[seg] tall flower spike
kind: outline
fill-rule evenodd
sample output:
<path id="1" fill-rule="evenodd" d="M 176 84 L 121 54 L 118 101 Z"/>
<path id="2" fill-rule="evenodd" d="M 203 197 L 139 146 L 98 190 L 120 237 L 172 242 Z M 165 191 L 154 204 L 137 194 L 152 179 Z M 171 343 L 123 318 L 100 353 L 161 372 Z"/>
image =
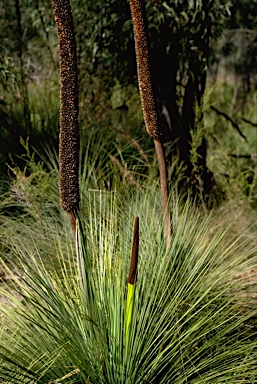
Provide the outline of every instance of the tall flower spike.
<path id="1" fill-rule="evenodd" d="M 166 237 L 166 245 L 169 245 L 171 237 L 171 223 L 169 207 L 169 196 L 168 179 L 165 155 L 164 148 L 162 142 L 162 132 L 159 122 L 157 109 L 154 95 L 150 64 L 147 24 L 145 5 L 143 0 L 130 0 L 130 6 L 133 24 L 135 43 L 138 81 L 142 107 L 146 129 L 149 135 L 153 137 L 157 155 L 160 173 L 160 178 L 162 198 L 162 202 L 164 213 L 164 225 Z"/>
<path id="2" fill-rule="evenodd" d="M 59 155 L 60 177 L 60 199 L 62 208 L 69 213 L 72 229 L 75 230 L 75 213 L 78 209 L 80 196 L 79 193 L 78 169 L 79 137 L 78 114 L 79 114 L 78 95 L 78 72 L 76 48 L 75 36 L 73 22 L 72 12 L 69 0 L 52 0 L 59 42 L 60 78 L 60 134 Z"/>

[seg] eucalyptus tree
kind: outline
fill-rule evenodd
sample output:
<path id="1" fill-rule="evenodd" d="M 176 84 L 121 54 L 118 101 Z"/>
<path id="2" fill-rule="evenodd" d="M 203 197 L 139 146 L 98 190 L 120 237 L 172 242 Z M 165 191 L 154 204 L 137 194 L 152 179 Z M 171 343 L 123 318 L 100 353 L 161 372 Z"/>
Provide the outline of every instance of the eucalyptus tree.
<path id="1" fill-rule="evenodd" d="M 170 161 L 173 155 L 177 154 L 180 162 L 185 165 L 187 179 L 195 192 L 201 186 L 205 192 L 209 193 L 215 184 L 212 174 L 206 165 L 206 141 L 204 135 L 201 110 L 204 92 L 206 87 L 206 76 L 215 41 L 222 32 L 230 15 L 229 2 L 221 0 L 193 1 L 175 1 L 155 2 L 147 0 L 146 4 L 149 27 L 150 51 L 154 87 L 157 97 L 159 114 L 162 119 L 164 136 L 163 140 L 167 143 L 166 156 Z M 92 68 L 101 68 L 106 75 L 106 82 L 111 82 L 117 78 L 124 84 L 135 82 L 136 65 L 130 12 L 126 0 L 112 0 L 103 6 L 101 1 L 88 4 L 79 1 L 78 19 L 81 28 L 82 24 L 87 25 L 87 34 L 91 36 L 91 58 Z M 201 130 L 197 146 L 195 159 L 192 159 L 192 134 L 196 133 L 198 129 Z M 85 19 L 85 14 L 88 14 L 89 25 Z"/>

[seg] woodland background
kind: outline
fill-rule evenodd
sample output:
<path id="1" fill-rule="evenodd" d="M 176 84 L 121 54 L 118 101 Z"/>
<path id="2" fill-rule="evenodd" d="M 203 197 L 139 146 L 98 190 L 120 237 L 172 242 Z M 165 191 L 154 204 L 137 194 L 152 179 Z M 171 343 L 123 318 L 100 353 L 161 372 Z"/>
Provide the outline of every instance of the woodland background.
<path id="1" fill-rule="evenodd" d="M 0 297 L 0 383 L 77 383 L 110 384 L 177 383 L 257 383 L 256 319 L 257 251 L 256 233 L 257 191 L 257 2 L 253 0 L 202 0 L 146 1 L 153 83 L 163 136 L 170 188 L 171 242 L 165 243 L 158 164 L 152 139 L 145 130 L 137 82 L 135 50 L 129 2 L 122 0 L 70 0 L 76 37 L 79 71 L 80 143 L 79 164 L 80 206 L 76 220 L 77 236 L 74 243 L 66 213 L 60 208 L 58 159 L 60 92 L 58 41 L 53 10 L 49 0 L 0 0 Z M 138 276 L 132 287 L 127 283 L 134 221 L 140 226 L 135 230 L 139 247 Z M 128 310 L 129 292 L 133 298 L 133 306 Z"/>
<path id="2" fill-rule="evenodd" d="M 228 2 L 210 1 L 206 3 L 201 12 L 197 11 L 192 2 L 185 3 L 175 2 L 173 6 L 166 2 L 148 1 L 147 6 L 153 75 L 159 107 L 167 133 L 166 148 L 171 180 L 176 184 L 180 178 L 190 179 L 192 174 L 203 174 L 206 165 L 214 175 L 215 187 L 219 190 L 214 199 L 224 195 L 236 197 L 254 206 L 256 202 L 256 148 L 257 144 L 256 111 L 256 66 L 257 44 L 256 35 L 257 11 L 254 1 L 238 1 Z M 52 10 L 49 1 L 17 1 L 11 2 L 2 1 L 0 5 L 1 19 L 1 41 L 0 160 L 1 175 L 9 173 L 7 164 L 22 164 L 20 156 L 25 154 L 19 139 L 28 140 L 40 152 L 50 148 L 58 149 L 59 90 L 57 34 Z M 136 68 L 132 25 L 128 3 L 124 1 L 93 2 L 72 1 L 79 65 L 80 97 L 80 125 L 82 144 L 84 132 L 106 132 L 110 135 L 109 148 L 137 140 L 151 162 L 153 158 L 153 145 L 144 128 L 137 87 Z M 131 156 L 133 151 L 132 146 L 122 158 L 115 158 L 123 166 L 131 161 L 125 155 Z M 204 180 L 196 189 L 209 191 L 213 186 Z M 145 174 L 149 171 L 142 166 L 141 172 Z M 167 127 L 167 121 L 172 127 L 172 133 Z"/>

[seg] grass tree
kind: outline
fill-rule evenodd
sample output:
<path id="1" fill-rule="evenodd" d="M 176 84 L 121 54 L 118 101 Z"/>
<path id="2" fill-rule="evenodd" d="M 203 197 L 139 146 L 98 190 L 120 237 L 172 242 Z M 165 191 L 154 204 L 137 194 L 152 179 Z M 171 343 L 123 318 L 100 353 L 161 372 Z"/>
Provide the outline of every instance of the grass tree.
<path id="1" fill-rule="evenodd" d="M 173 239 L 168 251 L 163 236 L 158 186 L 145 186 L 147 198 L 140 192 L 126 195 L 121 198 L 118 193 L 91 191 L 85 196 L 85 211 L 78 227 L 78 238 L 77 256 L 68 231 L 64 234 L 64 227 L 58 216 L 47 222 L 45 236 L 52 236 L 51 247 L 43 240 L 38 248 L 29 240 L 34 233 L 39 237 L 42 226 L 39 220 L 30 224 L 27 236 L 23 235 L 23 241 L 12 233 L 11 253 L 15 266 L 3 267 L 12 284 L 8 283 L 0 292 L 8 304 L 1 303 L 0 381 L 4 383 L 96 383 L 142 384 L 146 383 L 218 383 L 255 382 L 257 376 L 256 357 L 256 305 L 245 295 L 248 289 L 256 290 L 256 285 L 247 286 L 255 261 L 256 245 L 246 235 L 236 239 L 231 237 L 227 224 L 215 226 L 215 233 L 210 233 L 211 218 L 202 220 L 199 214 L 187 204 L 183 209 L 178 199 L 173 201 Z M 131 302 L 128 295 L 129 255 L 131 251 L 132 222 L 136 212 L 140 215 L 140 254 L 138 260 L 136 289 L 131 292 Z M 50 247 L 55 255 L 55 266 L 46 267 Z M 75 267 L 76 257 L 80 258 L 81 270 Z M 136 255 L 138 237 L 135 233 L 134 251 Z M 16 222 L 17 231 L 21 227 Z"/>
<path id="2" fill-rule="evenodd" d="M 255 266 L 256 242 L 243 234 L 238 239 L 231 235 L 226 224 L 211 225 L 211 217 L 203 219 L 190 203 L 183 205 L 178 197 L 172 200 L 172 240 L 167 248 L 170 232 L 170 219 L 167 215 L 168 195 L 167 184 L 162 203 L 165 210 L 166 243 L 163 237 L 163 221 L 158 187 L 151 181 L 142 183 L 142 189 L 123 188 L 121 193 L 88 188 L 88 175 L 84 175 L 81 181 L 83 191 L 81 203 L 82 208 L 79 213 L 78 150 L 78 122 L 77 67 L 73 62 L 76 58 L 71 11 L 69 1 L 53 1 L 60 45 L 61 108 L 60 159 L 60 179 L 61 205 L 69 214 L 76 245 L 65 231 L 65 221 L 59 213 L 52 172 L 48 178 L 48 204 L 42 204 L 40 214 L 13 218 L 3 216 L 1 230 L 9 226 L 11 230 L 4 240 L 14 265 L 2 265 L 9 279 L 1 291 L 0 309 L 1 313 L 0 344 L 0 381 L 4 383 L 35 383 L 39 384 L 70 383 L 84 384 L 203 383 L 217 383 L 256 382 L 257 373 L 256 358 L 256 311 L 254 303 L 249 302 L 249 294 L 245 298 L 246 280 Z M 154 138 L 157 151 L 162 147 L 157 115 L 154 115 L 154 97 L 151 87 L 150 70 L 142 56 L 138 61 L 147 71 L 139 79 L 147 130 Z M 135 2 L 136 8 L 131 7 L 138 24 L 136 44 L 147 44 L 143 16 L 142 2 Z M 38 200 L 35 189 L 28 208 L 32 211 Z M 128 264 L 131 245 L 132 222 L 135 217 L 130 269 Z M 23 193 L 31 193 L 24 186 L 27 181 L 23 174 L 20 187 Z M 49 221 L 49 202 L 53 204 Z M 49 254 L 53 256 L 55 263 L 50 264 Z M 102 165 L 96 161 L 90 168 Z M 10 199 L 6 199 L 6 207 L 10 207 Z"/>

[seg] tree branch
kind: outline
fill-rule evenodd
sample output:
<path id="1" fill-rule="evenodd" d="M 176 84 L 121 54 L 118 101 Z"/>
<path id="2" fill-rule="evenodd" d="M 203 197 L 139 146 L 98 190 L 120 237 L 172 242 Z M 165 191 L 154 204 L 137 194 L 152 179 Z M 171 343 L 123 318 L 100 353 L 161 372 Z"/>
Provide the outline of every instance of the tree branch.
<path id="1" fill-rule="evenodd" d="M 217 113 L 215 114 L 222 116 L 228 121 L 232 124 L 232 125 L 237 131 L 242 138 L 247 142 L 247 138 L 246 137 L 241 130 L 238 125 L 239 124 L 237 124 L 225 113 L 219 110 L 213 106 L 210 106 L 211 109 Z"/>

